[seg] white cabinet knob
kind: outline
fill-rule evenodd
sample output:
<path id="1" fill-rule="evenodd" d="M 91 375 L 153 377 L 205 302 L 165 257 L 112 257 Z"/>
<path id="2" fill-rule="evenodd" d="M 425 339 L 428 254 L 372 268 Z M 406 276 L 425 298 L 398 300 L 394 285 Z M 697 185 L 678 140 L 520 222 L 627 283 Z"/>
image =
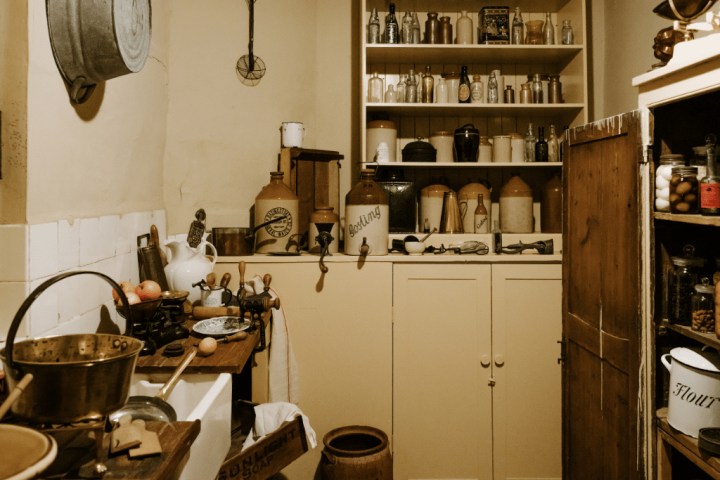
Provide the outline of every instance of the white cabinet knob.
<path id="1" fill-rule="evenodd" d="M 480 357 L 481 366 L 486 368 L 490 366 L 491 363 L 489 355 L 485 354 Z"/>
<path id="2" fill-rule="evenodd" d="M 502 355 L 495 355 L 494 360 L 496 366 L 500 367 L 504 365 L 504 356 Z"/>

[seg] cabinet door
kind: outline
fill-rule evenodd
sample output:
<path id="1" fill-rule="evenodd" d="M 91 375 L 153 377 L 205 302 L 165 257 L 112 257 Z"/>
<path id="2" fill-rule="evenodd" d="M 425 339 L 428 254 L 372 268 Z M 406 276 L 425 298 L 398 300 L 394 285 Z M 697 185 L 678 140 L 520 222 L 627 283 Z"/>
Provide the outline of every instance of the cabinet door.
<path id="1" fill-rule="evenodd" d="M 492 478 L 492 434 L 490 380 L 491 333 L 490 322 L 491 306 L 490 265 L 437 265 L 399 264 L 394 266 L 393 293 L 393 436 L 394 476 L 399 479 L 440 478 L 487 479 Z"/>
<path id="2" fill-rule="evenodd" d="M 390 263 L 366 262 L 360 270 L 356 263 L 331 263 L 327 274 L 322 275 L 315 261 L 292 263 L 247 263 L 246 279 L 268 273 L 272 275 L 271 287 L 277 292 L 286 316 L 289 338 L 295 354 L 298 370 L 299 407 L 309 418 L 310 424 L 317 434 L 318 447 L 307 452 L 284 469 L 282 473 L 290 479 L 313 479 L 323 447 L 323 438 L 331 429 L 354 424 L 370 425 L 381 429 L 390 436 L 392 432 L 391 364 L 392 360 L 392 267 Z M 220 275 L 226 270 L 233 274 L 231 285 L 235 292 L 237 288 L 237 264 L 216 264 L 215 271 Z"/>
<path id="3" fill-rule="evenodd" d="M 492 356 L 494 381 L 493 396 L 494 479 L 561 478 L 561 368 L 558 360 L 560 356 L 562 288 L 561 265 L 507 264 L 492 266 Z"/>
<path id="4" fill-rule="evenodd" d="M 643 393 L 639 379 L 642 351 L 640 338 L 642 322 L 641 303 L 640 154 L 643 147 L 640 112 L 633 112 L 570 130 L 569 157 L 563 166 L 564 191 L 563 314 L 563 333 L 566 351 L 563 376 L 564 472 L 567 478 L 630 479 L 642 477 L 643 468 L 638 448 L 644 441 L 642 410 L 637 407 Z"/>

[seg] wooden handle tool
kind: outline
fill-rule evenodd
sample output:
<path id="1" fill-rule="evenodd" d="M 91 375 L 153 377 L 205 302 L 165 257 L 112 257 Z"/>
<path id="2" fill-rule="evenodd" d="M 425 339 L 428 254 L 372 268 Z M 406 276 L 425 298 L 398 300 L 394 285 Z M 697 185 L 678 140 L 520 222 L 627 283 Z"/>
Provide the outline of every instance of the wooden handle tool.
<path id="1" fill-rule="evenodd" d="M 195 306 L 192 310 L 192 315 L 194 320 L 199 320 L 222 316 L 239 316 L 240 312 L 239 307 L 235 306 L 221 307 L 215 307 Z"/>
<path id="2" fill-rule="evenodd" d="M 153 224 L 150 228 L 151 240 L 152 244 L 157 248 L 163 266 L 166 266 L 168 262 L 167 257 L 164 251 L 160 247 L 159 234 L 157 226 Z"/>

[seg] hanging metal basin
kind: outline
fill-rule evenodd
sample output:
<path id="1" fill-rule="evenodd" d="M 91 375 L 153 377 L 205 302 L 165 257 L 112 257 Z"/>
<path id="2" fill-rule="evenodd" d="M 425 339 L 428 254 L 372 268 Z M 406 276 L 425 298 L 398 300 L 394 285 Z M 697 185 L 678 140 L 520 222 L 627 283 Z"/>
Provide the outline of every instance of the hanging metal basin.
<path id="1" fill-rule="evenodd" d="M 151 30 L 151 11 L 150 0 L 47 0 L 46 4 L 49 35 L 54 56 L 58 69 L 70 88 L 70 100 L 75 103 L 83 103 L 89 98 L 98 83 L 126 74 L 140 72 L 149 54 Z"/>

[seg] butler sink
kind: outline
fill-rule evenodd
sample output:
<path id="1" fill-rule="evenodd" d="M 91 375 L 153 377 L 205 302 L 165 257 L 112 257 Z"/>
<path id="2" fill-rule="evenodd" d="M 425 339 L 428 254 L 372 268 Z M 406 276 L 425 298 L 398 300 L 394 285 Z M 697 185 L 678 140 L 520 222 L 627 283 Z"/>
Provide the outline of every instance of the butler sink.
<path id="1" fill-rule="evenodd" d="M 213 478 L 220 469 L 230 448 L 231 436 L 231 376 L 228 372 L 220 374 L 183 374 L 166 401 L 176 410 L 178 421 L 193 421 L 198 419 L 202 422 L 200 432 L 191 447 L 189 458 L 181 474 L 180 479 L 194 480 L 204 478 Z M 129 395 L 138 395 L 155 396 L 170 375 L 156 375 L 134 374 Z"/>

